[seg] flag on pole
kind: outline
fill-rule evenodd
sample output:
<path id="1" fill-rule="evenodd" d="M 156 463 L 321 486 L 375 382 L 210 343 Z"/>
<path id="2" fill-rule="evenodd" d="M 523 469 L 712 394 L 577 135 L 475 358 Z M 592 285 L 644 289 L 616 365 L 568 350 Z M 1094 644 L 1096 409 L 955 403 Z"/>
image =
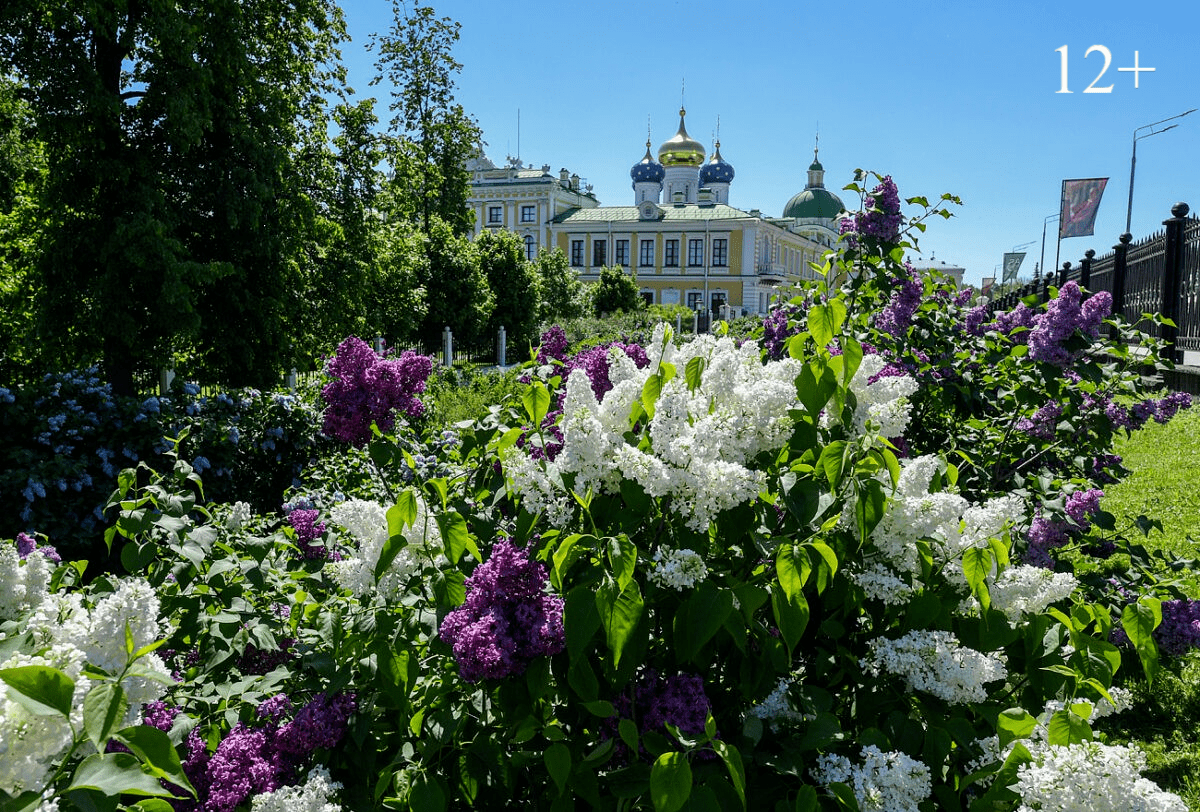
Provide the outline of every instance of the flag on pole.
<path id="1" fill-rule="evenodd" d="M 1094 234 L 1094 223 L 1100 201 L 1108 178 L 1066 180 L 1062 181 L 1060 216 L 1059 239 L 1081 236 L 1089 236 Z"/>
<path id="2" fill-rule="evenodd" d="M 1006 285 L 1016 280 L 1018 273 L 1020 267 L 1026 254 L 1024 252 L 1016 253 L 1004 253 L 1002 283 Z"/>

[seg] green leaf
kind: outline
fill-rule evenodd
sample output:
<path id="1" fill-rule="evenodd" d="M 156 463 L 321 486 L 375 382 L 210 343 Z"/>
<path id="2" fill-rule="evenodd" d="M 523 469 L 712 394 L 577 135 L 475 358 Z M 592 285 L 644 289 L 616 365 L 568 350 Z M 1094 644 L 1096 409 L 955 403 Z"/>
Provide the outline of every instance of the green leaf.
<path id="1" fill-rule="evenodd" d="M 832 581 L 839 567 L 839 562 L 835 551 L 826 543 L 819 541 L 806 542 L 803 546 L 807 551 L 810 558 L 817 569 L 818 577 L 818 593 L 823 593 L 825 589 Z"/>
<path id="2" fill-rule="evenodd" d="M 374 577 L 377 583 L 388 570 L 402 549 L 409 544 L 403 531 L 414 524 L 417 516 L 417 504 L 416 497 L 412 489 L 407 489 L 399 495 L 396 504 L 386 512 L 389 536 L 382 549 L 374 570 Z"/>
<path id="3" fill-rule="evenodd" d="M 31 665 L 0 670 L 0 679 L 10 687 L 9 696 L 32 714 L 44 716 L 60 715 L 66 717 L 70 715 L 75 685 L 74 681 L 61 671 L 47 666 Z"/>
<path id="4" fill-rule="evenodd" d="M 845 336 L 841 342 L 843 351 L 841 357 L 844 363 L 842 371 L 841 385 L 847 386 L 856 373 L 861 363 L 863 356 L 863 350 L 861 344 L 851 336 Z"/>
<path id="5" fill-rule="evenodd" d="M 663 382 L 662 376 L 656 373 L 649 376 L 644 383 L 641 396 L 641 401 L 648 417 L 653 418 L 655 413 L 655 404 L 661 393 Z"/>
<path id="6" fill-rule="evenodd" d="M 463 553 L 469 551 L 477 562 L 482 560 L 482 555 L 476 543 L 470 536 L 465 518 L 454 510 L 437 514 L 435 519 L 441 534 L 446 554 L 451 563 L 457 565 Z"/>
<path id="7" fill-rule="evenodd" d="M 861 543 L 866 544 L 871 534 L 883 518 L 887 502 L 887 497 L 884 491 L 882 483 L 875 479 L 867 481 L 855 504 L 855 515 L 860 534 Z"/>
<path id="8" fill-rule="evenodd" d="M 572 758 L 569 748 L 561 742 L 557 742 L 547 747 L 543 757 L 547 770 L 557 787 L 560 796 L 565 793 L 571 769 Z"/>
<path id="9" fill-rule="evenodd" d="M 650 780 L 651 798 L 656 812 L 677 812 L 686 802 L 692 790 L 692 773 L 685 754 L 676 752 L 668 752 L 659 756 L 652 766 Z"/>
<path id="10" fill-rule="evenodd" d="M 676 655 L 681 661 L 692 660 L 717 632 L 733 610 L 733 595 L 731 591 L 718 587 L 713 581 L 707 580 L 694 590 L 675 615 L 674 623 Z"/>
<path id="11" fill-rule="evenodd" d="M 625 648 L 643 613 L 644 603 L 636 581 L 630 583 L 624 590 L 620 590 L 611 579 L 607 579 L 597 590 L 595 601 L 606 636 L 608 648 L 612 655 L 613 668 L 619 667 L 620 660 Z"/>
<path id="12" fill-rule="evenodd" d="M 802 593 L 794 600 L 790 599 L 777 582 L 771 585 L 771 600 L 775 618 L 785 644 L 791 654 L 806 629 L 811 612 L 807 602 Z"/>
<path id="13" fill-rule="evenodd" d="M 990 547 L 984 548 L 970 547 L 963 552 L 962 559 L 963 572 L 972 593 L 979 601 L 985 612 L 990 606 L 990 596 L 986 582 L 994 563 L 993 553 Z"/>
<path id="14" fill-rule="evenodd" d="M 94 754 L 85 759 L 76 769 L 69 789 L 93 789 L 107 796 L 132 795 L 171 797 L 171 793 L 165 790 L 157 779 L 142 770 L 136 756 L 126 753 Z"/>
<path id="15" fill-rule="evenodd" d="M 1005 747 L 1011 741 L 1028 737 L 1036 727 L 1037 722 L 1035 718 L 1022 708 L 1012 708 L 1002 711 L 997 720 L 997 728 L 998 736 L 1001 747 Z"/>
<path id="16" fill-rule="evenodd" d="M 825 349 L 839 332 L 845 320 L 847 311 L 845 306 L 840 300 L 834 299 L 826 305 L 817 304 L 810 307 L 807 316 L 807 328 L 818 348 Z"/>
<path id="17" fill-rule="evenodd" d="M 700 387 L 702 380 L 702 376 L 707 364 L 707 359 L 702 356 L 695 356 L 689 360 L 685 368 L 685 379 L 689 392 L 693 392 Z"/>
<path id="18" fill-rule="evenodd" d="M 539 429 L 542 422 L 547 415 L 551 399 L 548 391 L 544 384 L 535 380 L 520 396 L 526 413 L 529 417 L 535 430 Z"/>
<path id="19" fill-rule="evenodd" d="M 119 684 L 112 682 L 100 682 L 89 690 L 83 701 L 83 716 L 85 731 L 89 739 L 98 751 L 104 752 L 105 745 L 126 714 L 129 704 L 124 691 Z"/>
<path id="20" fill-rule="evenodd" d="M 633 579 L 635 573 L 638 552 L 636 544 L 623 534 L 622 535 L 604 540 L 612 573 L 616 581 L 619 590 L 626 590 Z"/>
<path id="21" fill-rule="evenodd" d="M 409 807 L 412 812 L 443 812 L 446 808 L 446 796 L 439 779 L 423 772 L 414 782 L 409 797 Z"/>
<path id="22" fill-rule="evenodd" d="M 809 785 L 803 785 L 798 789 L 796 800 L 794 806 L 794 812 L 819 812 L 819 805 L 818 794 L 815 788 Z"/>
<path id="23" fill-rule="evenodd" d="M 1047 726 L 1047 740 L 1052 745 L 1067 745 L 1092 740 L 1092 731 L 1087 721 L 1067 708 L 1054 714 Z"/>
<path id="24" fill-rule="evenodd" d="M 638 738 L 638 732 L 637 725 L 631 719 L 623 718 L 618 722 L 618 732 L 621 739 L 625 745 L 632 753 L 636 753 L 640 750 Z"/>
<path id="25" fill-rule="evenodd" d="M 189 791 L 194 797 L 196 793 L 183 768 L 177 751 L 166 732 L 147 725 L 124 728 L 116 733 L 116 738 L 126 745 L 137 756 L 153 775 L 166 780 Z"/>
<path id="26" fill-rule="evenodd" d="M 721 740 L 712 740 L 711 745 L 725 764 L 728 771 L 735 790 L 739 797 L 743 811 L 747 808 L 746 797 L 746 781 L 744 767 L 738 750 Z"/>
<path id="27" fill-rule="evenodd" d="M 1136 603 L 1125 606 L 1121 618 L 1122 627 L 1133 644 L 1145 671 L 1148 683 L 1152 684 L 1160 669 L 1157 646 L 1152 633 L 1162 623 L 1161 601 L 1151 596 L 1146 596 L 1139 599 Z"/>
<path id="28" fill-rule="evenodd" d="M 832 491 L 836 491 L 842 480 L 845 463 L 846 442 L 842 440 L 837 440 L 830 443 L 822 451 L 817 465 L 825 474 Z"/>
<path id="29" fill-rule="evenodd" d="M 787 541 L 779 544 L 776 555 L 776 573 L 778 581 L 789 601 L 803 600 L 803 588 L 811 572 L 811 564 L 807 555 L 797 557 L 795 553 L 795 545 Z"/>

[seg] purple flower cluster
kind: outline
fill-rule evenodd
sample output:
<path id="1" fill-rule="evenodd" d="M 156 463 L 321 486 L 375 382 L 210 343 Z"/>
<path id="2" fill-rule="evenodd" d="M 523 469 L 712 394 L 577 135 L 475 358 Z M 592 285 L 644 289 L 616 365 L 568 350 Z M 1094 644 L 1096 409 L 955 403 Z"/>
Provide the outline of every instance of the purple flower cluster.
<path id="1" fill-rule="evenodd" d="M 1057 297 L 1049 302 L 1045 312 L 1035 319 L 1035 326 L 1028 338 L 1030 355 L 1033 359 L 1063 366 L 1071 362 L 1076 355 L 1065 349 L 1064 344 L 1077 330 L 1094 339 L 1103 321 L 1111 313 L 1112 295 L 1102 290 L 1083 302 L 1081 290 L 1076 282 L 1070 281 L 1061 288 Z"/>
<path id="2" fill-rule="evenodd" d="M 278 641 L 278 648 L 274 650 L 264 650 L 252 643 L 247 645 L 240 658 L 237 666 L 243 675 L 266 675 L 285 663 L 295 659 L 296 655 L 295 648 L 297 642 L 296 638 L 283 638 Z"/>
<path id="3" fill-rule="evenodd" d="M 332 550 L 318 542 L 326 530 L 326 523 L 317 521 L 320 514 L 318 510 L 312 509 L 296 509 L 289 513 L 286 520 L 294 530 L 303 558 L 308 559 L 321 559 L 331 557 Z"/>
<path id="4" fill-rule="evenodd" d="M 37 551 L 49 562 L 55 564 L 61 563 L 61 557 L 52 545 L 38 545 L 35 538 L 25 533 L 18 533 L 15 543 L 19 558 L 24 561 L 32 552 Z"/>
<path id="5" fill-rule="evenodd" d="M 790 321 L 798 319 L 801 314 L 801 309 L 797 306 L 788 303 L 773 309 L 764 320 L 762 344 L 766 350 L 768 359 L 773 360 L 781 360 L 786 354 L 786 342 L 791 337 L 804 329 L 798 324 L 792 325 Z"/>
<path id="6" fill-rule="evenodd" d="M 1058 420 L 1062 414 L 1062 407 L 1057 401 L 1050 401 L 1036 411 L 1031 418 L 1022 418 L 1017 421 L 1015 428 L 1037 439 L 1049 440 L 1054 438 Z"/>
<path id="7" fill-rule="evenodd" d="M 990 315 L 986 306 L 980 305 L 969 309 L 964 317 L 963 326 L 964 331 L 970 335 L 977 336 L 982 335 L 985 331 L 985 325 L 988 321 Z"/>
<path id="8" fill-rule="evenodd" d="M 1200 601 L 1192 600 L 1169 600 L 1161 602 L 1162 622 L 1153 632 L 1153 636 L 1160 653 L 1170 656 L 1180 656 L 1195 648 L 1200 646 Z M 1118 645 L 1130 645 L 1130 640 L 1121 625 L 1116 623 L 1110 636 L 1111 641 Z M 1131 600 L 1134 596 L 1128 595 Z"/>
<path id="9" fill-rule="evenodd" d="M 569 344 L 566 334 L 562 327 L 558 325 L 554 325 L 548 330 L 542 333 L 536 361 L 541 365 L 549 364 L 552 360 L 564 361 Z"/>
<path id="10" fill-rule="evenodd" d="M 1069 539 L 1068 531 L 1069 527 L 1063 522 L 1056 521 L 1039 516 L 1032 521 L 1031 526 L 1026 535 L 1029 543 L 1023 560 L 1026 564 L 1050 569 L 1054 569 L 1054 561 L 1049 554 L 1050 550 L 1063 546 Z"/>
<path id="11" fill-rule="evenodd" d="M 319 694 L 296 714 L 292 721 L 280 724 L 294 707 L 287 695 L 277 695 L 266 700 L 258 707 L 258 717 L 267 721 L 261 728 L 239 723 L 223 738 L 210 757 L 197 729 L 193 729 L 186 742 L 187 756 L 183 762 L 185 772 L 199 793 L 199 805 L 189 801 L 174 801 L 176 811 L 231 812 L 252 796 L 271 792 L 296 780 L 299 766 L 318 748 L 333 748 L 345 737 L 350 717 L 357 707 L 354 695 L 345 693 L 332 698 Z"/>
<path id="12" fill-rule="evenodd" d="M 641 731 L 666 734 L 666 724 L 674 725 L 685 735 L 698 736 L 704 733 L 706 720 L 712 709 L 711 703 L 705 692 L 702 678 L 694 674 L 681 673 L 664 677 L 653 668 L 645 668 L 633 684 L 629 694 L 620 696 L 613 703 L 619 714 L 610 721 L 614 733 L 621 717 L 636 721 Z M 648 755 L 643 747 L 641 756 Z"/>
<path id="13" fill-rule="evenodd" d="M 349 337 L 340 344 L 335 355 L 326 363 L 326 373 L 334 379 L 321 390 L 326 404 L 323 429 L 325 434 L 357 447 L 362 447 L 372 437 L 371 428 L 372 422 L 382 431 L 389 431 L 394 425 L 397 412 L 412 418 L 420 417 L 424 412 L 424 405 L 416 396 L 425 390 L 426 381 L 432 370 L 432 359 L 408 350 L 393 359 L 381 359 L 367 343 L 355 337 Z"/>
<path id="14" fill-rule="evenodd" d="M 1174 392 L 1161 399 L 1147 399 L 1127 408 L 1112 402 L 1106 402 L 1104 408 L 1105 413 L 1114 428 L 1124 428 L 1131 431 L 1140 428 L 1152 418 L 1161 425 L 1167 422 L 1180 410 L 1191 408 L 1192 402 L 1191 394 Z"/>
<path id="15" fill-rule="evenodd" d="M 1100 511 L 1100 500 L 1104 494 L 1102 490 L 1095 489 L 1071 492 L 1066 501 L 1065 508 L 1066 514 L 1083 530 L 1087 530 L 1090 526 L 1090 517 L 1094 515 Z"/>
<path id="16" fill-rule="evenodd" d="M 635 343 L 612 342 L 607 344 L 596 346 L 582 351 L 565 363 L 562 375 L 564 380 L 576 369 L 582 369 L 588 377 L 593 391 L 598 401 L 602 401 L 605 394 L 612 389 L 610 375 L 609 354 L 613 348 L 624 352 L 640 370 L 649 365 L 649 358 L 643 347 Z"/>
<path id="17" fill-rule="evenodd" d="M 545 593 L 548 578 L 545 566 L 530 559 L 528 552 L 505 537 L 495 543 L 487 560 L 478 566 L 466 582 L 466 601 L 443 619 L 439 635 L 452 649 L 463 679 L 472 683 L 482 679 L 500 679 L 522 673 L 533 658 L 554 655 L 564 650 L 563 601 L 559 596 Z"/>
<path id="18" fill-rule="evenodd" d="M 1092 478 L 1102 484 L 1110 484 L 1115 483 L 1119 480 L 1113 471 L 1119 470 L 1123 460 L 1120 455 L 1110 454 L 1103 454 L 1093 459 L 1091 469 Z"/>
<path id="19" fill-rule="evenodd" d="M 862 236 L 871 237 L 884 242 L 894 242 L 898 237 L 903 218 L 900 212 L 900 200 L 897 187 L 890 176 L 885 176 L 865 200 L 864 210 L 842 219 L 840 226 L 841 233 L 848 235 L 847 240 L 852 246 L 857 246 L 858 242 L 857 238 Z"/>
<path id="20" fill-rule="evenodd" d="M 1028 332 L 1023 331 L 1018 333 L 1016 331 L 1022 328 L 1033 328 L 1037 313 L 1022 302 L 1011 311 L 999 313 L 995 316 L 995 326 L 998 331 L 1004 333 L 1015 343 L 1023 344 L 1028 341 Z"/>
<path id="21" fill-rule="evenodd" d="M 145 724 L 165 732 L 169 732 L 176 718 L 180 712 L 180 707 L 171 706 L 160 700 L 145 704 L 143 711 L 143 720 Z"/>
<path id="22" fill-rule="evenodd" d="M 920 305 L 923 292 L 923 284 L 919 274 L 906 263 L 909 274 L 892 296 L 888 304 L 879 315 L 876 324 L 877 329 L 896 337 L 902 337 L 910 324 L 912 317 Z"/>

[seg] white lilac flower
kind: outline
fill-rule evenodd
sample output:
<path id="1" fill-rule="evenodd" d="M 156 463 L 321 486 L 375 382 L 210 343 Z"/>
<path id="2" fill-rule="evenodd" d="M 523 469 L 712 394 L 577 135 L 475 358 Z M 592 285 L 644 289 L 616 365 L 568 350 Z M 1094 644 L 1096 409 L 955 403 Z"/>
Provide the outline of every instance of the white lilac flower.
<path id="1" fill-rule="evenodd" d="M 1032 762 L 1019 767 L 1016 782 L 1011 787 L 1023 800 L 1017 812 L 1163 812 L 1187 812 L 1187 807 L 1178 796 L 1164 791 L 1152 782 L 1139 776 L 1145 765 L 1145 755 L 1136 748 L 1112 746 L 1093 741 L 1034 749 Z"/>
<path id="2" fill-rule="evenodd" d="M 982 653 L 961 645 L 951 632 L 939 630 L 914 630 L 898 639 L 878 638 L 870 643 L 868 656 L 859 663 L 870 676 L 878 676 L 883 673 L 903 678 L 909 691 L 920 690 L 952 704 L 984 701 L 987 697 L 986 684 L 1003 679 L 1006 675 L 1005 666 L 999 657 Z"/>
<path id="3" fill-rule="evenodd" d="M 848 576 L 863 590 L 867 597 L 891 605 L 901 605 L 907 602 L 914 588 L 902 579 L 893 571 L 881 564 L 875 563 L 867 566 L 862 571 L 851 571 Z"/>
<path id="4" fill-rule="evenodd" d="M 860 763 L 851 762 L 848 758 L 834 754 L 824 754 L 818 757 L 814 776 L 821 784 L 843 783 L 852 789 L 862 812 L 918 812 L 919 804 L 930 796 L 932 789 L 930 769 L 924 764 L 900 751 L 883 752 L 876 745 L 867 745 L 860 750 Z"/>
<path id="5" fill-rule="evenodd" d="M 777 730 L 783 726 L 797 723 L 813 717 L 792 708 L 788 695 L 791 686 L 798 677 L 797 673 L 787 677 L 782 677 L 769 695 L 760 703 L 750 708 L 746 715 L 763 720 L 773 730 Z"/>
<path id="6" fill-rule="evenodd" d="M 401 595 L 415 571 L 432 556 L 433 562 L 442 561 L 440 531 L 421 498 L 416 497 L 417 512 L 414 521 L 402 531 L 408 545 L 399 551 L 392 563 L 376 585 L 374 572 L 389 536 L 386 508 L 378 503 L 364 500 L 348 500 L 333 507 L 330 513 L 332 521 L 346 529 L 357 544 L 357 550 L 343 559 L 327 565 L 335 581 L 342 587 L 360 598 L 367 598 L 377 593 L 386 601 L 393 601 Z"/>
<path id="7" fill-rule="evenodd" d="M 673 589 L 679 591 L 692 588 L 707 577 L 707 568 L 702 557 L 691 549 L 670 550 L 665 552 L 661 549 L 656 550 L 651 562 L 648 578 L 651 582 L 661 587 Z"/>
<path id="8" fill-rule="evenodd" d="M 0 544 L 0 621 L 17 619 L 21 614 L 36 610 L 49 593 L 48 588 L 53 567 L 40 551 L 35 550 L 22 560 L 13 544 Z"/>
<path id="9" fill-rule="evenodd" d="M 555 527 L 562 529 L 571 517 L 571 508 L 562 485 L 560 469 L 556 462 L 545 462 L 541 464 L 517 448 L 511 447 L 501 452 L 500 456 L 504 471 L 514 493 L 522 499 L 525 510 L 532 514 L 542 514 Z"/>
<path id="10" fill-rule="evenodd" d="M 225 529 L 230 532 L 237 532 L 251 519 L 251 509 L 250 505 L 244 502 L 238 501 L 232 505 L 231 511 L 225 522 Z"/>
<path id="11" fill-rule="evenodd" d="M 332 780 L 328 771 L 323 767 L 315 767 L 309 773 L 304 785 L 281 787 L 272 792 L 255 796 L 251 802 L 251 812 L 342 812 L 342 807 L 332 800 L 342 788 L 341 784 Z"/>
<path id="12" fill-rule="evenodd" d="M 906 428 L 910 417 L 911 405 L 908 398 L 918 390 L 918 383 L 909 375 L 887 376 L 868 382 L 886 367 L 886 361 L 877 354 L 864 355 L 859 367 L 849 385 L 857 401 L 854 418 L 856 431 L 864 434 L 868 423 L 873 423 L 880 436 L 891 439 L 900 436 Z"/>
<path id="13" fill-rule="evenodd" d="M 1021 565 L 1004 570 L 989 587 L 992 607 L 1003 612 L 1011 622 L 1017 623 L 1029 616 L 1042 613 L 1048 606 L 1070 596 L 1078 585 L 1078 580 L 1071 573 L 1057 573 L 1038 566 Z"/>
<path id="14" fill-rule="evenodd" d="M 71 721 L 59 715 L 34 715 L 23 706 L 0 692 L 0 789 L 14 796 L 30 790 L 41 790 L 50 776 L 56 761 L 72 742 L 72 725 L 82 726 L 82 703 L 89 681 L 80 677 L 84 661 L 80 650 L 68 645 L 50 651 L 38 656 L 14 654 L 1 664 L 0 669 L 39 665 L 58 669 L 77 682 Z"/>

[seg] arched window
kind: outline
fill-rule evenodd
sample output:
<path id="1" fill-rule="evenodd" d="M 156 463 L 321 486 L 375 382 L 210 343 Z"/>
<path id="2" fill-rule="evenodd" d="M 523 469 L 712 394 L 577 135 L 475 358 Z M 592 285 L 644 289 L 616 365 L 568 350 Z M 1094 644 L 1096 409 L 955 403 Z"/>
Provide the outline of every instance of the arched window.
<path id="1" fill-rule="evenodd" d="M 526 235 L 524 238 L 526 258 L 530 261 L 534 261 L 536 254 L 536 242 L 532 235 Z"/>

